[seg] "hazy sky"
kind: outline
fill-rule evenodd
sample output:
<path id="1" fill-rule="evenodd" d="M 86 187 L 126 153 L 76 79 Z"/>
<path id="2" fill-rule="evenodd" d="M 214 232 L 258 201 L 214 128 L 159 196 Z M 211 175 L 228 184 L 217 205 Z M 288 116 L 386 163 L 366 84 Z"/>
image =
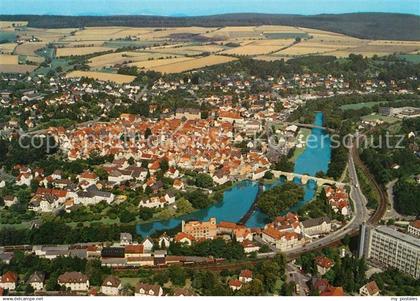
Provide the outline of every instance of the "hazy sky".
<path id="1" fill-rule="evenodd" d="M 177 16 L 209 15 L 213 14 L 247 12 L 271 13 L 300 14 L 308 15 L 312 14 L 331 13 L 368 12 L 386 12 L 407 13 L 420 15 L 420 0 L 194 0 L 72 0 L 0 0 L 0 14 L 44 14 L 67 15 L 137 15 L 141 14 L 152 15 Z"/>

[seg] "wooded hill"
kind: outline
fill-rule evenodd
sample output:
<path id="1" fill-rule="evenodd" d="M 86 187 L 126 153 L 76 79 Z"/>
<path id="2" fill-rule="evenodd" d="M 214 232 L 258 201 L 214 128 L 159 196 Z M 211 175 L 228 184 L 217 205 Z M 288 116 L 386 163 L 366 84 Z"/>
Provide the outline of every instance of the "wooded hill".
<path id="1" fill-rule="evenodd" d="M 63 28 L 93 26 L 117 26 L 140 27 L 180 27 L 195 26 L 214 27 L 237 26 L 279 25 L 304 27 L 336 32 L 360 38 L 394 40 L 420 40 L 420 17 L 415 15 L 387 13 L 362 13 L 340 14 L 325 14 L 309 16 L 295 15 L 267 14 L 244 13 L 240 14 L 231 14 L 207 16 L 185 17 L 141 16 L 51 16 L 29 15 L 0 15 L 0 21 L 29 21 L 29 27 L 44 28 Z"/>

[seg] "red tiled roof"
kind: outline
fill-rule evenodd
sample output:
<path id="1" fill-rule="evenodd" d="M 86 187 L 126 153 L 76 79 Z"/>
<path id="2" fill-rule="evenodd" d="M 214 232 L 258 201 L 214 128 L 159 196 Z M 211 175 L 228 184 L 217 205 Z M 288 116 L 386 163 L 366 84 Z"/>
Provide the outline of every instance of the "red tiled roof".
<path id="1" fill-rule="evenodd" d="M 222 228 L 235 229 L 239 227 L 236 223 L 231 222 L 221 221 L 218 226 L 218 227 Z"/>
<path id="2" fill-rule="evenodd" d="M 174 240 L 178 242 L 185 238 L 189 239 L 189 240 L 193 241 L 195 240 L 194 236 L 191 235 L 187 233 L 181 232 L 179 232 L 179 234 L 178 232 L 174 238 Z"/>
<path id="3" fill-rule="evenodd" d="M 317 256 L 315 259 L 316 264 L 324 268 L 329 268 L 333 266 L 334 264 L 334 262 L 330 259 L 324 256 Z"/>
<path id="4" fill-rule="evenodd" d="M 252 278 L 253 272 L 250 270 L 248 269 L 244 269 L 246 270 L 242 270 L 240 273 L 240 277 L 251 278 Z"/>
<path id="5" fill-rule="evenodd" d="M 125 253 L 133 254 L 142 254 L 144 250 L 144 246 L 142 245 L 129 245 L 125 246 Z"/>
<path id="6" fill-rule="evenodd" d="M 366 287 L 370 295 L 373 295 L 379 292 L 379 289 L 375 281 L 372 281 L 368 283 L 367 282 Z"/>
<path id="7" fill-rule="evenodd" d="M 420 220 L 414 220 L 416 221 L 412 221 L 410 224 L 411 226 L 415 228 L 420 229 Z"/>
<path id="8" fill-rule="evenodd" d="M 0 282 L 3 283 L 16 283 L 18 278 L 17 274 L 9 271 L 4 274 L 3 275 L 0 279 Z"/>
<path id="9" fill-rule="evenodd" d="M 229 280 L 229 286 L 236 287 L 241 287 L 242 285 L 242 283 L 237 279 L 233 279 Z"/>
<path id="10" fill-rule="evenodd" d="M 339 287 L 329 286 L 327 289 L 320 293 L 320 296 L 344 296 L 344 291 L 342 287 Z"/>
<path id="11" fill-rule="evenodd" d="M 281 232 L 271 227 L 267 227 L 269 228 L 263 230 L 262 232 L 271 237 L 277 240 L 281 239 Z"/>

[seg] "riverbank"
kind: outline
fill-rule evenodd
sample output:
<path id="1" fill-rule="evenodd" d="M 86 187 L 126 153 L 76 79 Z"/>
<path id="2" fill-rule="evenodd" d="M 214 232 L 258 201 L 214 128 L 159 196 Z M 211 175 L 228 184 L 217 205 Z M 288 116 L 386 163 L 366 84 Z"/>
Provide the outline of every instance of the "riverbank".
<path id="1" fill-rule="evenodd" d="M 299 157 L 305 151 L 307 143 L 308 136 L 311 134 L 311 130 L 306 128 L 301 128 L 299 131 L 297 136 L 298 142 L 293 152 L 293 156 L 289 159 L 289 161 L 295 163 L 296 161 Z"/>
<path id="2" fill-rule="evenodd" d="M 208 208 L 179 217 L 175 217 L 168 220 L 146 223 L 137 225 L 137 233 L 143 236 L 150 236 L 152 233 L 171 229 L 180 225 L 183 220 L 198 220 L 202 221 L 214 217 L 219 221 L 228 221 L 237 223 L 248 212 L 254 201 L 258 191 L 258 182 L 246 181 L 242 181 L 233 186 L 230 190 L 224 192 L 222 201 Z M 315 128 L 309 131 L 312 136 L 311 144 L 304 148 L 303 152 L 298 156 L 295 162 L 294 173 L 313 175 L 314 177 L 318 171 L 327 172 L 331 156 L 331 142 L 329 137 L 323 129 Z M 315 182 L 309 181 L 304 187 L 304 195 L 303 199 L 284 211 L 296 211 L 301 207 L 313 199 L 317 191 L 317 186 Z M 268 217 L 257 208 L 246 223 L 246 227 L 256 227 L 261 228 L 269 221 Z M 284 178 L 268 180 L 269 184 L 264 185 L 267 189 L 284 183 Z M 314 125 L 323 126 L 323 112 L 316 112 L 314 120 Z M 300 180 L 294 179 L 295 183 L 301 185 Z"/>

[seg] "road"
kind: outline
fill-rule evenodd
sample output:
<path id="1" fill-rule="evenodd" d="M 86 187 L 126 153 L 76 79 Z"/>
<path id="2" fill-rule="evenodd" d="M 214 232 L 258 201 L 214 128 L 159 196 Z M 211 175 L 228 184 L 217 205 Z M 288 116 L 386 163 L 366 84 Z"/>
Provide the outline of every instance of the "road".
<path id="1" fill-rule="evenodd" d="M 353 145 L 352 149 L 350 150 L 351 156 L 352 154 L 353 159 L 363 171 L 373 185 L 375 190 L 378 192 L 380 199 L 377 207 L 374 213 L 370 217 L 368 221 L 369 223 L 374 225 L 378 223 L 382 219 L 386 212 L 388 201 L 387 195 L 384 190 L 377 182 L 375 178 L 371 173 L 367 167 L 360 158 L 357 146 Z M 369 132 L 369 131 L 362 134 L 357 132 L 353 141 L 357 141 L 358 145 L 363 145 L 366 136 Z"/>
<path id="2" fill-rule="evenodd" d="M 367 201 L 361 190 L 357 174 L 352 151 L 349 151 L 348 168 L 350 183 L 350 196 L 353 202 L 354 211 L 350 222 L 338 230 L 326 236 L 305 245 L 305 246 L 283 252 L 289 260 L 291 260 L 297 257 L 301 254 L 317 250 L 337 243 L 347 235 L 351 235 L 357 233 L 362 223 L 367 222 L 370 217 L 366 208 Z M 269 246 L 273 252 L 280 252 L 273 246 Z M 274 256 L 268 254 L 265 256 L 267 257 Z"/>
<path id="3" fill-rule="evenodd" d="M 288 263 L 286 269 L 286 280 L 288 283 L 292 281 L 296 284 L 296 295 L 301 296 L 307 296 L 305 295 L 309 292 L 309 288 L 307 284 L 307 283 L 310 279 L 311 278 L 304 274 L 292 263 Z"/>

